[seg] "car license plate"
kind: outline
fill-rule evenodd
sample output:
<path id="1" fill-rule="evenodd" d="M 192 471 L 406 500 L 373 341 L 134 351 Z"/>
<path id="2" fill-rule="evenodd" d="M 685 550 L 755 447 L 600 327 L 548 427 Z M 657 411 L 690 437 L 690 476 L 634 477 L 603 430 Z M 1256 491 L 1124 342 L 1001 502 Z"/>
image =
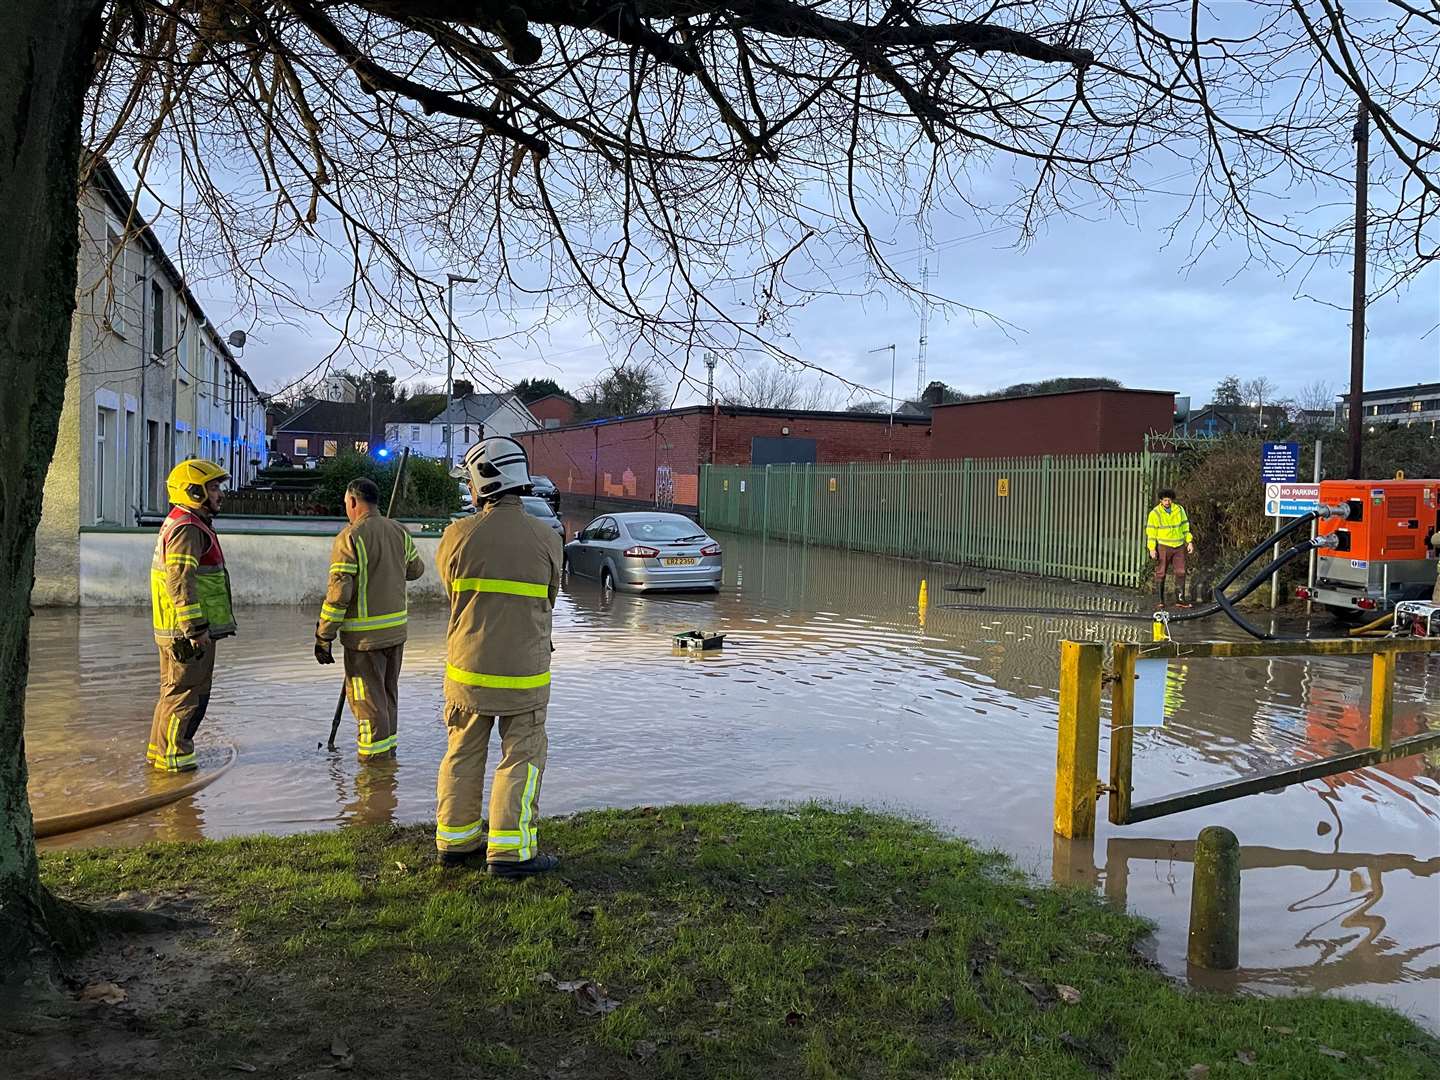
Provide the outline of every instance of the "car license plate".
<path id="1" fill-rule="evenodd" d="M 662 560 L 665 566 L 692 566 L 698 564 L 698 559 L 691 557 L 670 557 Z"/>

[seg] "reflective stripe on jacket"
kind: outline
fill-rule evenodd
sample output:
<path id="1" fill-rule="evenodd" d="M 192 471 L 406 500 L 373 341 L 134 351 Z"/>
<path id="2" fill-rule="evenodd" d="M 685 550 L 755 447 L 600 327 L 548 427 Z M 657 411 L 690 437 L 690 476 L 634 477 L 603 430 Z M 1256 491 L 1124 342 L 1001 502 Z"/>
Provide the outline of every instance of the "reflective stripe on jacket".
<path id="1" fill-rule="evenodd" d="M 562 543 L 553 530 L 524 511 L 518 496 L 506 494 L 473 517 L 451 524 L 441 537 L 436 564 L 450 600 L 445 691 L 446 702 L 480 715 L 513 715 L 544 707 L 549 701 L 552 616 L 561 576 Z"/>
<path id="2" fill-rule="evenodd" d="M 1162 505 L 1157 505 L 1149 512 L 1146 529 L 1147 548 L 1152 552 L 1156 551 L 1157 544 L 1169 547 L 1180 547 L 1193 541 L 1187 513 L 1179 503 L 1172 503 L 1170 510 L 1166 511 Z"/>
<path id="3" fill-rule="evenodd" d="M 320 613 L 318 635 L 332 641 L 338 633 L 344 648 L 364 651 L 391 647 L 406 641 L 408 616 L 406 582 L 421 577 L 424 567 L 407 528 L 373 510 L 340 531 L 332 545 L 327 592 Z"/>
<path id="4" fill-rule="evenodd" d="M 213 639 L 233 635 L 237 629 L 232 608 L 230 584 L 219 540 L 208 520 L 194 511 L 176 505 L 166 518 L 157 537 L 151 569 L 152 621 L 155 636 L 159 639 L 194 637 L 207 631 Z"/>

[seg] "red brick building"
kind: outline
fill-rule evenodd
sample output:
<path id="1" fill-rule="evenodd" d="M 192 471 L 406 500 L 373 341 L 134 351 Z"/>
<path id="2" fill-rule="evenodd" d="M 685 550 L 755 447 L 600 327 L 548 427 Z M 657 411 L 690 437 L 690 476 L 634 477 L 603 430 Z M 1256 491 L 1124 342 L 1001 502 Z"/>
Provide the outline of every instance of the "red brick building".
<path id="1" fill-rule="evenodd" d="M 700 464 L 749 465 L 926 459 L 929 455 L 930 419 L 896 415 L 892 429 L 889 415 L 791 411 L 720 406 L 695 406 L 635 417 L 611 419 L 524 433 L 516 436 L 527 448 L 532 472 L 550 477 L 562 494 L 595 499 L 625 500 L 654 505 L 659 487 L 663 501 L 687 508 L 697 507 Z"/>
<path id="2" fill-rule="evenodd" d="M 576 401 L 562 394 L 549 394 L 528 403 L 529 410 L 540 423 L 542 427 L 548 429 L 570 425 L 575 420 Z"/>
<path id="3" fill-rule="evenodd" d="M 1088 389 L 1010 398 L 995 398 L 933 407 L 931 457 L 937 460 L 1092 453 L 1130 452 L 1142 450 L 1146 433 L 1169 434 L 1174 426 L 1174 393 L 1166 391 L 1119 389 Z"/>

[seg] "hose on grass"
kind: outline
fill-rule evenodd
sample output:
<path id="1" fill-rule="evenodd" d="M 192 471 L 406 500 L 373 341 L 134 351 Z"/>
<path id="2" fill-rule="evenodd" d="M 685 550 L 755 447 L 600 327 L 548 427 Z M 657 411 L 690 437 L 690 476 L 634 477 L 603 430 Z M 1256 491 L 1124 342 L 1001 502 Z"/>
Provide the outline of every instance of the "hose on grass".
<path id="1" fill-rule="evenodd" d="M 70 813 L 34 819 L 34 833 L 37 839 L 76 832 L 130 818 L 164 806 L 196 793 L 213 783 L 233 766 L 239 754 L 234 744 L 226 746 L 227 758 L 221 765 L 198 776 L 179 787 L 152 793 L 132 799 Z"/>

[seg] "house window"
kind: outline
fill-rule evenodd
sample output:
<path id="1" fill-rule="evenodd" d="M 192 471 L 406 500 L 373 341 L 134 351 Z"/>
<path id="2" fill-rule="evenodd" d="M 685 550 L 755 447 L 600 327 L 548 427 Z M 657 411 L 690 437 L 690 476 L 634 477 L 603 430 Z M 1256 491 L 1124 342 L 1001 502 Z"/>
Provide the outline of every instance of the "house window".
<path id="1" fill-rule="evenodd" d="M 126 297 L 128 293 L 124 237 L 116 227 L 107 223 L 108 270 L 107 291 L 104 310 L 104 318 L 109 327 L 123 337 L 126 332 Z"/>
<path id="2" fill-rule="evenodd" d="M 151 279 L 152 332 L 152 355 L 157 359 L 162 358 L 165 346 L 164 291 L 159 281 Z"/>
<path id="3" fill-rule="evenodd" d="M 296 438 L 294 441 L 294 452 L 296 456 L 304 457 L 308 456 L 309 444 L 308 438 Z"/>
<path id="4" fill-rule="evenodd" d="M 328 458 L 335 457 L 338 451 L 338 440 L 327 439 L 323 441 L 323 456 Z"/>
<path id="5" fill-rule="evenodd" d="M 106 460 L 109 440 L 115 435 L 112 409 L 98 408 L 96 420 L 95 453 L 94 487 L 95 491 L 95 520 L 100 521 L 105 519 L 105 496 L 107 489 L 107 479 Z"/>
<path id="6" fill-rule="evenodd" d="M 1422 411 L 1423 406 L 1421 401 L 1417 400 L 1410 403 L 1410 411 L 1414 412 L 1418 412 Z"/>
<path id="7" fill-rule="evenodd" d="M 412 442 L 418 442 L 421 436 L 420 427 L 419 425 L 411 425 L 411 438 Z"/>
<path id="8" fill-rule="evenodd" d="M 368 453 L 369 447 L 369 442 L 366 440 L 358 440 L 354 442 L 354 450 L 360 453 Z"/>

